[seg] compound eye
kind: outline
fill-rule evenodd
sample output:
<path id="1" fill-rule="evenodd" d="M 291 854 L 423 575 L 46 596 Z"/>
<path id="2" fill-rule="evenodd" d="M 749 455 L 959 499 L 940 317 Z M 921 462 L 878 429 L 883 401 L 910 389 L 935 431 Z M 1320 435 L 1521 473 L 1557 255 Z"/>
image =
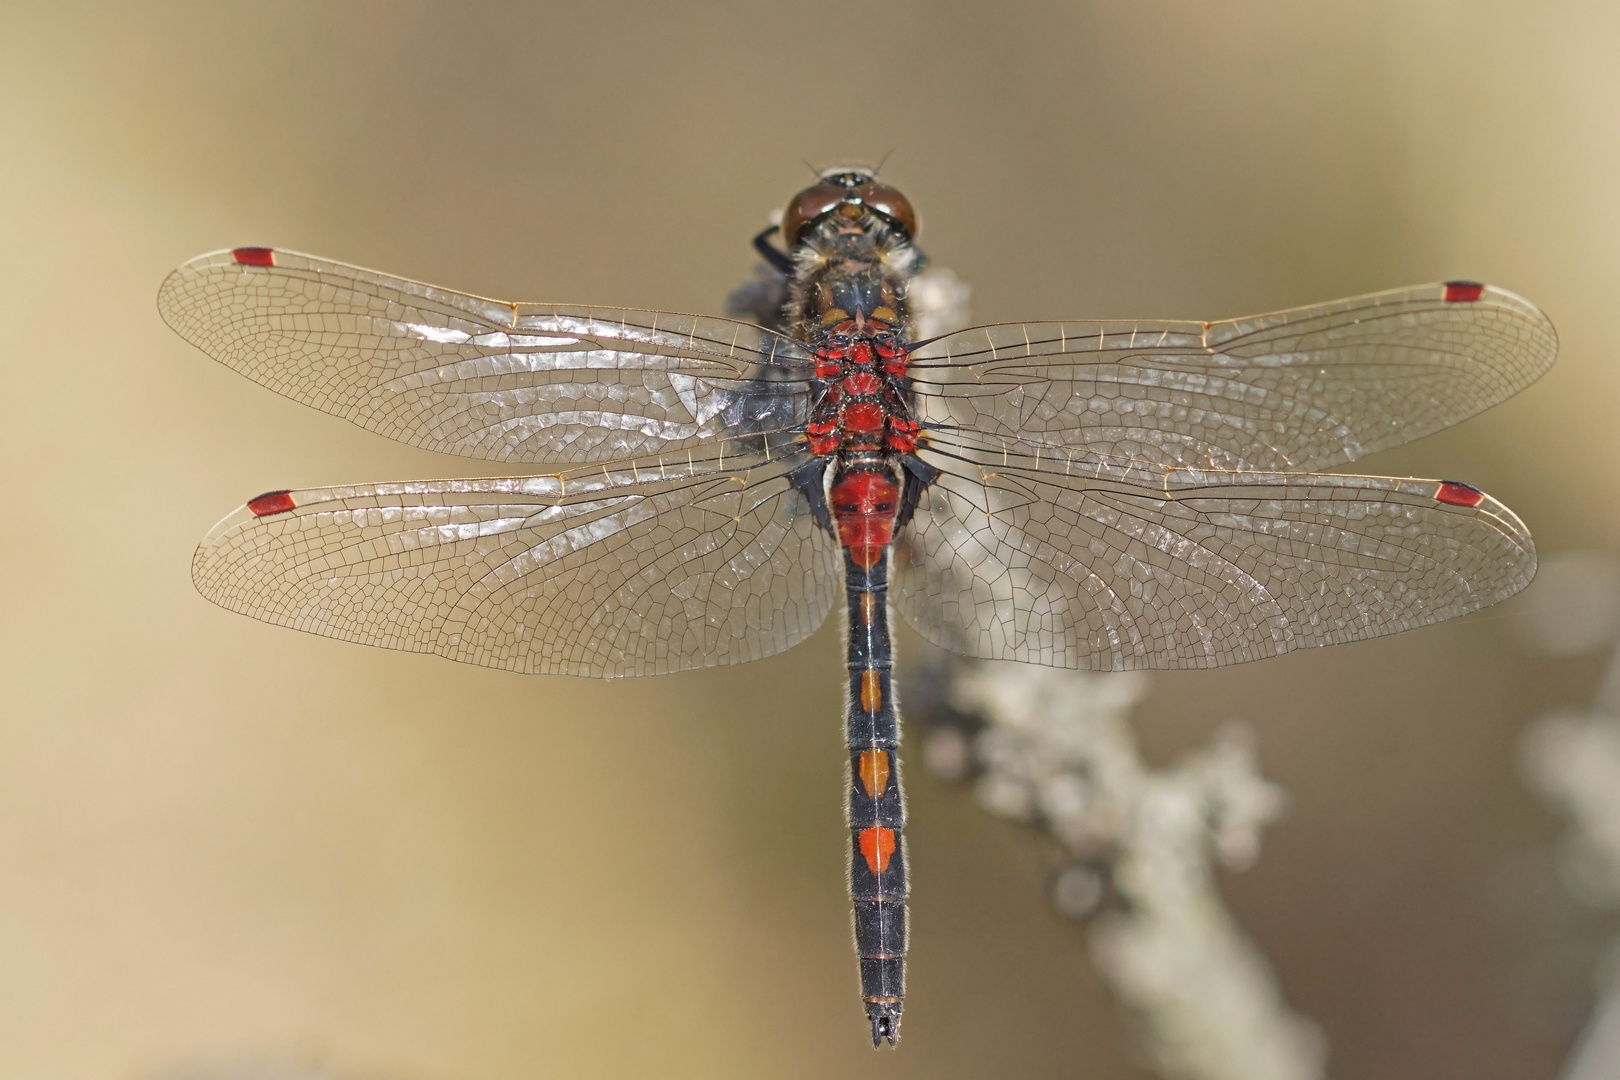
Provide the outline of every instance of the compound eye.
<path id="1" fill-rule="evenodd" d="M 793 198 L 784 212 L 781 224 L 781 232 L 784 244 L 790 249 L 797 244 L 800 234 L 806 225 L 828 213 L 850 197 L 850 190 L 843 186 L 827 183 L 821 183 L 802 191 Z"/>
<path id="2" fill-rule="evenodd" d="M 901 228 L 909 240 L 917 235 L 918 225 L 916 214 L 908 199 L 895 188 L 875 183 L 858 186 L 854 192 L 864 206 L 879 213 Z"/>

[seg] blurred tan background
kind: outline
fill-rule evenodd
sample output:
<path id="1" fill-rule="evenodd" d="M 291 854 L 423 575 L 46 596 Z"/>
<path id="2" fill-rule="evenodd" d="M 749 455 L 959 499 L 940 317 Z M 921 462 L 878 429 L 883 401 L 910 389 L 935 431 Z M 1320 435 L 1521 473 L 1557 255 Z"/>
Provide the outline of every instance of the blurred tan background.
<path id="1" fill-rule="evenodd" d="M 1039 840 L 911 769 L 915 941 L 903 1045 L 880 1056 L 865 1045 L 845 901 L 837 631 L 755 666 L 621 683 L 519 677 L 279 631 L 210 607 L 189 586 L 188 557 L 209 525 L 248 496 L 282 486 L 457 474 L 470 466 L 392 444 L 255 387 L 179 341 L 153 310 L 158 282 L 191 254 L 247 243 L 290 247 L 492 296 L 715 311 L 752 265 L 747 239 L 822 164 L 879 159 L 923 213 L 922 247 L 973 286 L 976 319 L 1238 315 L 1438 278 L 1478 277 L 1535 298 L 1558 324 L 1564 352 L 1550 377 L 1489 415 L 1364 468 L 1473 481 L 1516 508 L 1547 552 L 1613 545 L 1620 529 L 1615 298 L 1620 295 L 1620 8 L 1605 2 L 857 4 L 25 4 L 0 10 L 0 442 L 5 488 L 0 639 L 0 1077 L 147 1080 L 206 1063 L 283 1059 L 363 1078 L 674 1077 L 1145 1077 L 1128 1029 L 1090 968 L 1078 929 L 1049 912 Z M 1561 826 L 1518 778 L 1516 734 L 1539 709 L 1591 697 L 1600 661 L 1538 659 L 1517 645 L 1510 605 L 1440 629 L 1227 671 L 1157 678 L 1141 727 L 1150 756 L 1163 761 L 1234 716 L 1257 725 L 1264 768 L 1294 800 L 1253 870 L 1223 881 L 1234 914 L 1273 961 L 1291 1005 L 1324 1026 L 1336 1078 L 1551 1077 L 1582 1022 L 1602 927 L 1561 898 L 1545 854 Z"/>

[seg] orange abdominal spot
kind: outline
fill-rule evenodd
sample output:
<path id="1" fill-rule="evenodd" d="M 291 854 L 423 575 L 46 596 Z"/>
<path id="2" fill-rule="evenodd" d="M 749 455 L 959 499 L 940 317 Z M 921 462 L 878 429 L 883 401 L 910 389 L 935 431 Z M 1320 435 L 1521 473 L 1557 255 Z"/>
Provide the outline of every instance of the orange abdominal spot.
<path id="1" fill-rule="evenodd" d="M 865 626 L 870 626 L 875 616 L 876 596 L 870 592 L 861 594 L 860 601 L 861 622 Z"/>
<path id="2" fill-rule="evenodd" d="M 863 830 L 858 837 L 859 849 L 868 866 L 874 874 L 880 874 L 885 871 L 896 848 L 896 835 L 893 830 L 879 826 Z"/>
<path id="3" fill-rule="evenodd" d="M 885 750 L 871 749 L 862 752 L 859 759 L 859 776 L 862 786 L 869 798 L 876 798 L 882 795 L 886 789 L 890 773 L 889 756 Z"/>
<path id="4" fill-rule="evenodd" d="M 880 678 L 877 672 L 873 670 L 867 670 L 862 675 L 860 696 L 863 709 L 869 714 L 876 714 L 882 706 L 882 691 Z"/>

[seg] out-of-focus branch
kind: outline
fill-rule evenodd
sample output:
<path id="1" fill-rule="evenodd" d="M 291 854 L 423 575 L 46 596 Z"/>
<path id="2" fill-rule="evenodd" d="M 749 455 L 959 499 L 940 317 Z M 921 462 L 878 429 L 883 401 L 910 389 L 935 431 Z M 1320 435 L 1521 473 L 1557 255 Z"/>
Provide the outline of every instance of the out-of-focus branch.
<path id="1" fill-rule="evenodd" d="M 1544 797 L 1570 818 L 1572 829 L 1560 847 L 1559 875 L 1577 900 L 1600 910 L 1620 910 L 1620 648 L 1620 564 L 1608 556 L 1594 553 L 1570 553 L 1546 559 L 1520 615 L 1532 643 L 1546 652 L 1568 656 L 1607 647 L 1613 656 L 1590 709 L 1560 711 L 1541 718 L 1527 729 L 1521 746 L 1526 775 Z M 1563 1074 L 1564 1080 L 1609 1080 L 1620 1075 L 1620 994 L 1616 988 L 1618 940 L 1596 971 L 1600 1000 Z"/>
<path id="2" fill-rule="evenodd" d="M 1265 959 L 1226 913 L 1212 877 L 1211 859 L 1240 870 L 1258 858 L 1260 830 L 1283 811 L 1283 794 L 1257 771 L 1252 733 L 1240 725 L 1223 728 L 1211 743 L 1164 770 L 1149 770 L 1140 759 L 1127 717 L 1148 686 L 1139 674 L 1092 674 L 1013 664 L 937 660 L 932 686 L 945 691 L 914 690 L 909 712 L 930 722 L 924 743 L 924 761 L 949 780 L 975 775 L 979 802 L 996 814 L 1045 827 L 1064 852 L 1051 895 L 1060 912 L 1086 920 L 1092 956 L 1119 999 L 1140 1019 L 1152 1060 L 1162 1075 L 1180 1080 L 1309 1080 L 1323 1075 L 1325 1045 L 1315 1025 L 1287 1009 Z"/>

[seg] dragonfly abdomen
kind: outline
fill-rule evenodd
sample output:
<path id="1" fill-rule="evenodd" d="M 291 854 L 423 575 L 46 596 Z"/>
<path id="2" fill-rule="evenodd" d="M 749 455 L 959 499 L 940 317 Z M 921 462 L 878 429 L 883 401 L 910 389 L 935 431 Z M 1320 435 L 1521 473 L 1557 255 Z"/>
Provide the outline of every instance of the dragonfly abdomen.
<path id="1" fill-rule="evenodd" d="M 848 603 L 848 692 L 846 712 L 846 735 L 850 766 L 847 809 L 851 838 L 851 891 L 862 996 L 871 1025 L 874 1045 L 896 1043 L 903 1004 L 907 889 L 903 829 L 905 812 L 898 757 L 899 717 L 891 686 L 892 646 L 888 622 L 887 561 L 885 549 L 872 559 L 857 557 L 855 548 L 846 547 L 846 576 Z"/>

